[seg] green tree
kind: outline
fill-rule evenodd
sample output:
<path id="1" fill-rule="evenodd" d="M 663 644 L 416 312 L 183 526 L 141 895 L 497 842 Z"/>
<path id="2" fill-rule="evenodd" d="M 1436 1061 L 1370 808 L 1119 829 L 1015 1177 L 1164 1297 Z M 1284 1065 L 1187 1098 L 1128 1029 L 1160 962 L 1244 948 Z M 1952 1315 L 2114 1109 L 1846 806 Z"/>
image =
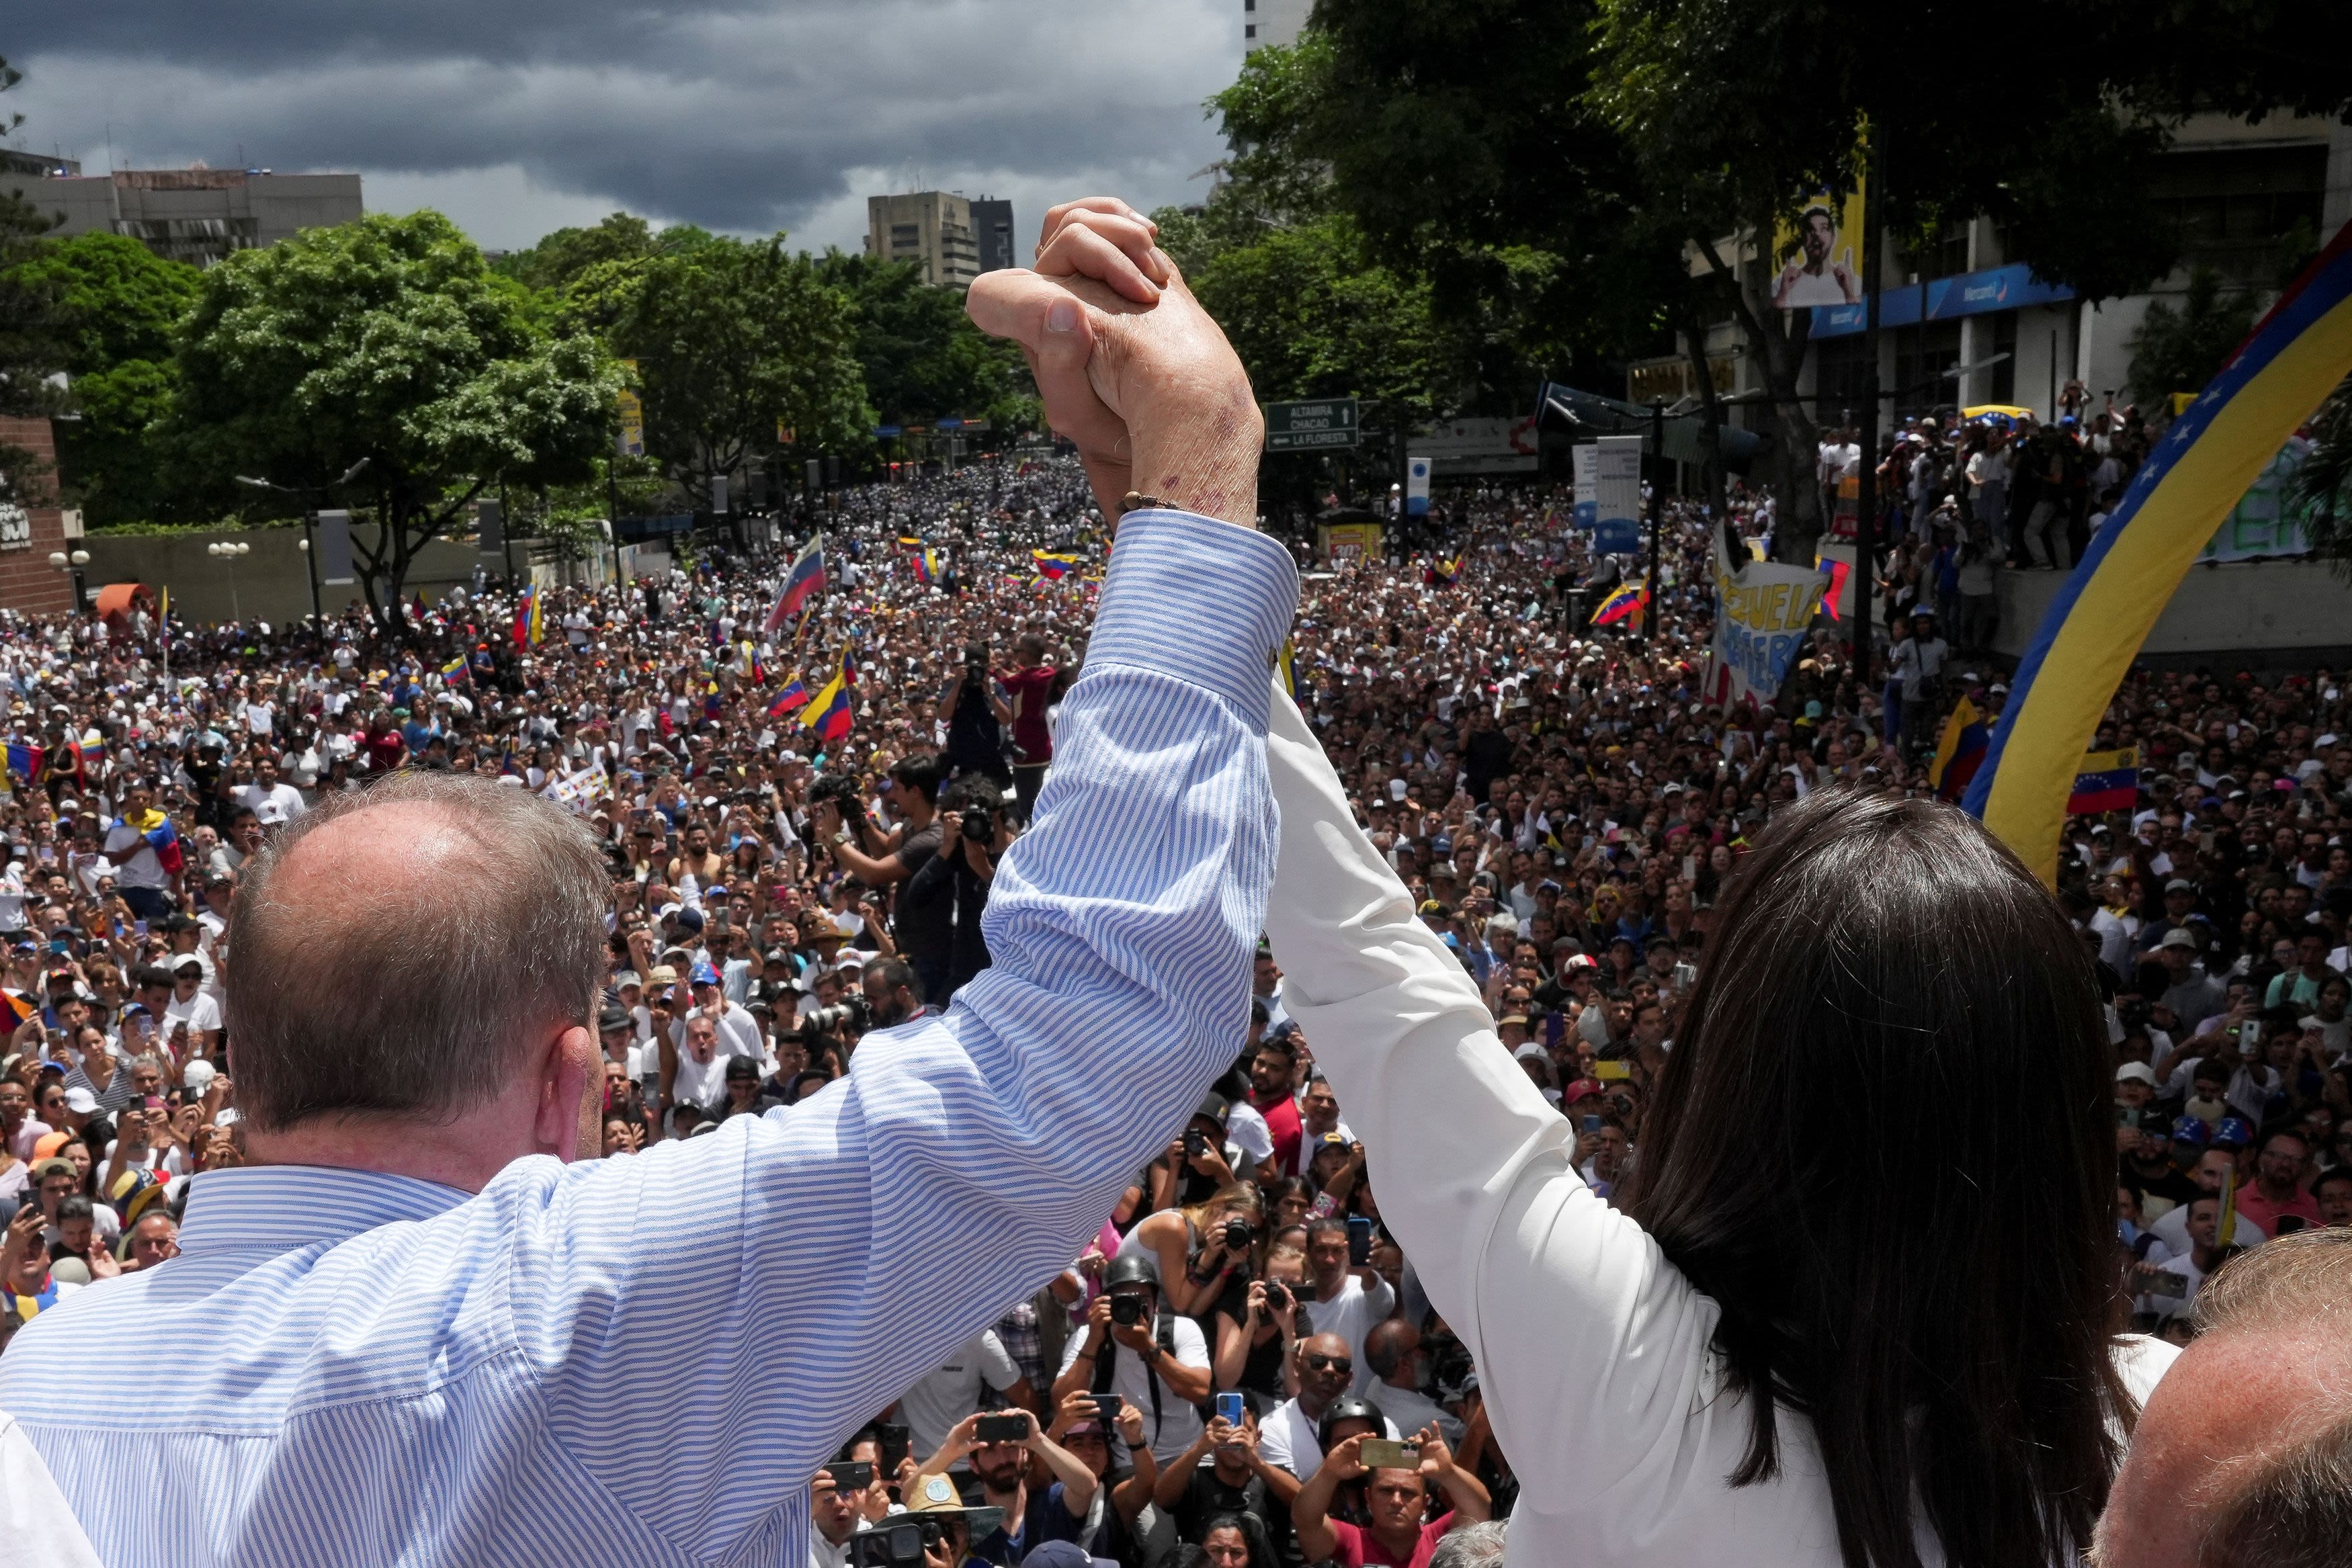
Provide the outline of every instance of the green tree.
<path id="1" fill-rule="evenodd" d="M 708 502 L 712 480 L 775 448 L 780 428 L 793 430 L 799 444 L 844 454 L 867 446 L 873 420 L 855 350 L 856 317 L 848 298 L 822 281 L 811 258 L 786 251 L 782 234 L 761 243 L 717 238 L 688 249 L 593 266 L 571 287 L 572 313 L 603 327 L 616 354 L 635 362 L 635 381 L 645 401 L 646 447 L 675 482 Z"/>
<path id="2" fill-rule="evenodd" d="M 22 288 L 46 301 L 55 359 L 70 379 L 67 401 L 79 416 L 58 424 L 61 487 L 94 528 L 169 517 L 173 504 L 166 481 L 167 464 L 148 433 L 170 404 L 173 333 L 195 302 L 201 274 L 194 267 L 157 257 L 137 240 L 111 234 L 90 233 L 45 244 L 9 271 L 5 286 Z"/>
<path id="3" fill-rule="evenodd" d="M 1010 342 L 988 338 L 971 323 L 959 291 L 926 285 L 919 263 L 892 261 L 829 248 L 815 263 L 818 279 L 847 298 L 855 313 L 854 352 L 861 367 L 867 401 L 885 422 L 902 423 L 957 415 L 988 417 L 997 431 L 1033 427 L 1038 421 L 1037 407 L 1020 353 Z"/>
<path id="4" fill-rule="evenodd" d="M 503 255 L 491 264 L 492 270 L 538 289 L 560 292 L 568 288 L 590 270 L 604 264 L 635 261 L 660 255 L 678 254 L 712 242 L 717 237 L 697 225 L 684 225 L 656 230 L 645 218 L 616 211 L 592 227 L 569 227 L 551 232 L 530 247 Z"/>
<path id="5" fill-rule="evenodd" d="M 389 632 L 402 627 L 398 603 L 417 549 L 454 523 L 486 488 L 502 482 L 532 487 L 585 478 L 614 437 L 618 374 L 596 340 L 583 331 L 549 332 L 536 323 L 522 287 L 488 271 L 478 248 L 439 214 L 425 212 L 306 231 L 269 247 L 238 253 L 206 273 L 176 353 L 177 387 L 162 432 L 193 484 L 225 500 L 242 474 L 318 495 L 363 457 L 368 463 L 349 493 L 373 501 L 381 538 L 354 537 L 356 565 L 369 605 Z"/>
<path id="6" fill-rule="evenodd" d="M 2179 308 L 2161 299 L 2152 301 L 2130 342 L 2129 382 L 2134 399 L 2153 406 L 2175 392 L 2193 394 L 2201 391 L 2255 325 L 2255 300 L 2244 292 L 2224 292 L 2219 274 L 2201 267 L 2191 270 L 2187 292 Z"/>
<path id="7" fill-rule="evenodd" d="M 48 379 L 61 367 L 51 290 L 17 276 L 18 266 L 39 253 L 44 236 L 57 225 L 54 215 L 42 213 L 19 185 L 0 190 L 0 414 L 34 415 L 53 413 L 63 401 Z M 31 475 L 25 452 L 13 446 L 0 445 L 0 466 L 14 484 L 43 483 L 47 477 Z M 23 76 L 0 57 L 0 95 L 17 86 Z M 13 131 L 24 122 L 22 114 L 0 111 L 0 136 Z"/>

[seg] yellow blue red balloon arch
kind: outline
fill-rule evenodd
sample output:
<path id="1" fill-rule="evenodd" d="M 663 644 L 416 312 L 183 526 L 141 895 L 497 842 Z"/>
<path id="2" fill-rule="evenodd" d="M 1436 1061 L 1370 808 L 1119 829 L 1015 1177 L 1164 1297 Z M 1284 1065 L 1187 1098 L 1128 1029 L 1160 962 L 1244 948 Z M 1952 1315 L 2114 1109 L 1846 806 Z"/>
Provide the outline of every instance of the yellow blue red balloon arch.
<path id="1" fill-rule="evenodd" d="M 2347 224 L 2288 290 L 2209 385 L 2163 435 L 2042 621 L 2019 666 L 2007 706 L 1962 802 L 2047 883 L 2053 883 L 2072 784 L 2106 706 L 2158 616 L 2225 517 L 2285 442 L 2352 370 L 2352 224 Z"/>

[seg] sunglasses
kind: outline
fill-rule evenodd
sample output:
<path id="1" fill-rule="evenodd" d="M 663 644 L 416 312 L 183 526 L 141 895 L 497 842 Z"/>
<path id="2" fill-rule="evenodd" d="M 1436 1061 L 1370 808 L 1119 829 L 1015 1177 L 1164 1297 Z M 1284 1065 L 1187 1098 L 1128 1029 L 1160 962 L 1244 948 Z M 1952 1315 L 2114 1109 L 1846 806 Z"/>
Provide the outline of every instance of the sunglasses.
<path id="1" fill-rule="evenodd" d="M 1343 1375 L 1350 1375 L 1352 1371 L 1352 1359 L 1342 1356 L 1333 1356 L 1318 1354 L 1307 1354 L 1303 1359 L 1307 1368 L 1315 1371 L 1332 1370 Z"/>

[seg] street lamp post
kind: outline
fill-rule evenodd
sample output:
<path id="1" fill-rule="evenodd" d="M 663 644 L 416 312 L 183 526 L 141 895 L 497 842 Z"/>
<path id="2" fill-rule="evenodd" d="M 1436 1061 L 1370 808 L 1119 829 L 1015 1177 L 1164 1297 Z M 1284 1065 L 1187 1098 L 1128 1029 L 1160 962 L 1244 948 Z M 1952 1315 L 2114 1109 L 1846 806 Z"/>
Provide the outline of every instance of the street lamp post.
<path id="1" fill-rule="evenodd" d="M 69 553 L 60 551 L 51 552 L 47 558 L 48 564 L 55 570 L 70 574 L 74 614 L 85 612 L 88 603 L 87 591 L 82 569 L 86 567 L 91 559 L 88 550 L 78 549 Z"/>
<path id="2" fill-rule="evenodd" d="M 208 555 L 224 561 L 226 566 L 232 594 L 233 620 L 242 622 L 241 606 L 235 577 L 235 560 L 250 553 L 250 544 L 241 541 L 215 541 L 206 545 L 206 551 Z"/>
<path id="3" fill-rule="evenodd" d="M 329 486 L 283 486 L 256 476 L 236 476 L 235 482 L 252 488 L 304 498 L 307 502 L 302 517 L 303 538 L 299 547 L 304 553 L 311 602 L 313 625 L 323 632 L 323 609 L 313 534 L 319 509 L 316 500 L 329 489 L 348 486 L 368 468 L 373 459 L 362 455 Z M 238 546 L 236 554 L 249 553 L 248 546 Z M 208 553 L 223 554 L 226 551 L 215 551 L 208 545 Z M 236 598 L 232 571 L 233 609 Z"/>

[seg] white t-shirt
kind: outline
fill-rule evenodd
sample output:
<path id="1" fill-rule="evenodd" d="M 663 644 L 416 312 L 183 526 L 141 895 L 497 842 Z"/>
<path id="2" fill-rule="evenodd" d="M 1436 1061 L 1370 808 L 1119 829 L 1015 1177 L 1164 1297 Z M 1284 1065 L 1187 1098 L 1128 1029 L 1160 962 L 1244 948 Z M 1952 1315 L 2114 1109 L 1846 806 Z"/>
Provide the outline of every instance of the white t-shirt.
<path id="1" fill-rule="evenodd" d="M 232 792 L 236 803 L 254 810 L 257 820 L 263 826 L 278 825 L 306 813 L 307 808 L 299 790 L 290 784 L 282 781 L 265 789 L 257 784 L 238 787 Z"/>
<path id="2" fill-rule="evenodd" d="M 1154 1425 L 1152 1384 L 1158 1381 L 1139 1354 L 1108 1340 L 1099 1354 L 1114 1356 L 1109 1388 L 1141 1411 L 1154 1458 L 1163 1466 L 1173 1462 L 1199 1435 L 1203 1427 L 1198 1410 L 1163 1384 L 1160 1387 L 1160 1412 L 1156 1431 Z M 1206 1370 L 1212 1365 L 1204 1335 L 1196 1320 L 1180 1315 L 1172 1317 L 1172 1354 L 1179 1365 Z M 1085 1332 L 1072 1333 L 1058 1371 L 1066 1374 L 1076 1362 L 1088 1337 Z"/>
<path id="3" fill-rule="evenodd" d="M 725 1098 L 725 1071 L 732 1054 L 724 1049 L 715 1049 L 709 1062 L 698 1062 L 681 1044 L 677 1052 L 677 1070 L 673 1085 L 673 1100 L 677 1103 L 690 1103 L 708 1112 L 713 1109 Z"/>
<path id="4" fill-rule="evenodd" d="M 1303 1481 L 1312 1478 L 1322 1463 L 1323 1454 L 1318 1437 L 1318 1420 L 1307 1415 L 1294 1397 L 1277 1407 L 1261 1426 L 1260 1451 L 1267 1462 L 1288 1471 Z M 1388 1418 L 1384 1409 L 1385 1437 L 1399 1441 L 1403 1435 L 1394 1420 Z"/>
<path id="5" fill-rule="evenodd" d="M 1254 1106 L 1238 1101 L 1228 1108 L 1226 1130 L 1230 1144 L 1238 1147 L 1253 1166 L 1272 1158 L 1275 1147 L 1270 1128 L 1262 1114 Z M 1246 1179 L 1249 1173 L 1237 1170 L 1236 1175 Z"/>
<path id="6" fill-rule="evenodd" d="M 1375 1383 L 1363 1345 L 1370 1330 L 1393 1314 L 1396 1305 L 1395 1291 L 1375 1275 L 1376 1286 L 1369 1291 L 1358 1276 L 1350 1272 L 1334 1297 L 1318 1296 L 1308 1305 L 1316 1333 L 1338 1334 L 1347 1340 L 1354 1364 L 1350 1393 L 1364 1396 Z"/>
<path id="7" fill-rule="evenodd" d="M 140 831 L 118 818 L 102 842 L 105 855 L 112 863 L 118 886 L 161 890 L 169 883 L 156 851 Z"/>
<path id="8" fill-rule="evenodd" d="M 168 1039 L 173 1024 L 186 1021 L 192 1040 L 206 1031 L 220 1030 L 223 1026 L 222 1011 L 212 997 L 201 987 L 188 1001 L 183 1002 L 175 997 L 165 1008 L 163 1032 Z"/>
<path id="9" fill-rule="evenodd" d="M 955 1352 L 945 1364 L 912 1385 L 901 1398 L 901 1418 L 909 1430 L 910 1452 L 922 1460 L 941 1448 L 950 1429 L 967 1416 L 983 1408 L 982 1389 L 1009 1390 L 1022 1378 L 1022 1373 L 992 1330 L 986 1330 Z"/>

